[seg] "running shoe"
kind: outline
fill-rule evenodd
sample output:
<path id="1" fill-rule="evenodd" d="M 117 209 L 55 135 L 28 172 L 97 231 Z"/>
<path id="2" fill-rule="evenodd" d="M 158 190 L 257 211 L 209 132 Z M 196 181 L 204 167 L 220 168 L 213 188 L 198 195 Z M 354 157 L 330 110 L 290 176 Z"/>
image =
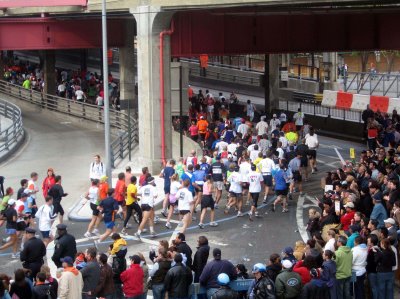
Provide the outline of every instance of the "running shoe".
<path id="1" fill-rule="evenodd" d="M 97 236 L 101 234 L 100 233 L 98 229 L 94 229 L 92 233 L 92 234 Z"/>
<path id="2" fill-rule="evenodd" d="M 275 205 L 274 204 L 272 205 L 270 210 L 273 212 L 275 212 Z"/>
<path id="3" fill-rule="evenodd" d="M 126 235 L 127 233 L 126 229 L 124 227 L 121 231 L 121 234 Z"/>
<path id="4" fill-rule="evenodd" d="M 199 223 L 198 226 L 200 229 L 204 229 L 204 224 L 203 223 Z"/>
<path id="5" fill-rule="evenodd" d="M 165 225 L 165 226 L 167 229 L 171 229 L 172 226 L 171 225 L 168 221 Z"/>
<path id="6" fill-rule="evenodd" d="M 237 217 L 243 217 L 243 213 L 239 211 L 238 210 Z"/>
<path id="7" fill-rule="evenodd" d="M 167 211 L 166 210 L 162 210 L 161 213 L 163 217 L 167 217 L 168 215 L 167 216 Z"/>
<path id="8" fill-rule="evenodd" d="M 218 223 L 214 221 L 215 222 L 210 222 L 210 226 L 213 227 L 219 226 L 218 225 Z"/>
<path id="9" fill-rule="evenodd" d="M 252 213 L 249 213 L 248 216 L 249 216 L 249 220 L 252 221 L 253 221 L 253 217 Z"/>
<path id="10" fill-rule="evenodd" d="M 224 214 L 228 214 L 229 213 L 229 209 L 227 206 L 224 210 Z"/>
<path id="11" fill-rule="evenodd" d="M 144 233 L 148 232 L 149 231 L 145 228 L 141 231 Z"/>
<path id="12" fill-rule="evenodd" d="M 257 210 L 255 213 L 255 217 L 259 217 L 259 214 Z"/>
<path id="13" fill-rule="evenodd" d="M 141 235 L 137 232 L 133 235 L 140 240 L 141 239 Z"/>
<path id="14" fill-rule="evenodd" d="M 19 259 L 20 258 L 20 254 L 18 251 L 17 253 L 13 254 L 15 253 L 11 254 L 11 258 L 14 259 Z"/>
<path id="15" fill-rule="evenodd" d="M 157 224 L 159 222 L 160 218 L 157 216 L 155 216 L 154 220 L 154 224 Z"/>
<path id="16" fill-rule="evenodd" d="M 283 208 L 282 213 L 286 213 L 290 211 L 288 209 L 284 209 Z"/>
<path id="17" fill-rule="evenodd" d="M 151 238 L 155 238 L 156 237 L 156 233 L 153 231 L 154 232 L 150 232 L 150 236 Z"/>
<path id="18" fill-rule="evenodd" d="M 89 232 L 86 232 L 84 235 L 84 237 L 89 238 L 93 235 Z"/>
<path id="19" fill-rule="evenodd" d="M 219 209 L 219 206 L 216 202 L 214 206 L 215 209 Z"/>

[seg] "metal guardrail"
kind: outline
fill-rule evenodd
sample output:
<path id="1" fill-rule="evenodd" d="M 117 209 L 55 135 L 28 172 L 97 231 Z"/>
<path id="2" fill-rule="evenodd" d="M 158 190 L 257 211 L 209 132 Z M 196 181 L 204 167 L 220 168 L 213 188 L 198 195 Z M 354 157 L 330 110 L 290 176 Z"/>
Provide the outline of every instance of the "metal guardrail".
<path id="1" fill-rule="evenodd" d="M 24 89 L 23 87 L 0 80 L 0 92 L 35 105 L 39 107 L 71 116 L 95 122 L 104 124 L 104 112 L 103 107 L 98 106 L 82 102 L 79 102 L 56 96 L 42 93 L 37 91 Z M 131 112 L 130 116 L 126 113 L 114 109 L 110 109 L 110 123 L 113 135 L 117 137 L 112 141 L 111 145 L 112 167 L 114 168 L 117 161 L 125 158 L 129 153 L 138 143 L 138 124 L 136 111 Z"/>
<path id="2" fill-rule="evenodd" d="M 358 123 L 362 123 L 362 111 L 352 111 L 344 109 L 335 108 L 327 107 L 310 103 L 297 102 L 284 100 L 279 100 L 279 109 L 292 112 L 297 112 L 300 107 L 303 113 L 315 116 L 325 117 Z"/>
<path id="3" fill-rule="evenodd" d="M 0 116 L 8 119 L 13 123 L 5 128 L 1 128 L 0 135 L 0 156 L 4 157 L 7 153 L 21 142 L 23 141 L 25 133 L 24 131 L 22 117 L 20 108 L 17 106 L 4 100 L 0 99 Z"/>
<path id="4" fill-rule="evenodd" d="M 396 97 L 396 98 L 400 97 L 400 74 L 386 74 L 371 72 L 349 72 L 342 78 L 345 91 L 356 91 L 356 93 L 366 93 L 371 95 L 376 94 L 381 94 L 384 96 Z"/>

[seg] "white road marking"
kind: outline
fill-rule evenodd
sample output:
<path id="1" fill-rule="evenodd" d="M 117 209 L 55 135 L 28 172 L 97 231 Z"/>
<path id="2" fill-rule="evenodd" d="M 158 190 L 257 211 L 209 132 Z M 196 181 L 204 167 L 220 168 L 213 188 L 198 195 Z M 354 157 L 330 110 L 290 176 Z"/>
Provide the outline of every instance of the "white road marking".
<path id="1" fill-rule="evenodd" d="M 323 148 L 327 148 L 334 149 L 336 148 L 340 150 L 342 150 L 344 149 L 338 146 L 332 145 L 321 144 L 320 142 L 319 147 Z"/>
<path id="2" fill-rule="evenodd" d="M 340 160 L 343 165 L 345 164 L 345 162 L 342 156 L 338 150 L 339 149 L 335 148 L 334 149 L 336 152 Z"/>
<path id="3" fill-rule="evenodd" d="M 298 198 L 296 212 L 296 219 L 297 223 L 298 231 L 304 242 L 308 242 L 307 241 L 309 238 L 308 234 L 304 225 L 303 212 L 303 208 L 305 197 L 300 195 Z"/>

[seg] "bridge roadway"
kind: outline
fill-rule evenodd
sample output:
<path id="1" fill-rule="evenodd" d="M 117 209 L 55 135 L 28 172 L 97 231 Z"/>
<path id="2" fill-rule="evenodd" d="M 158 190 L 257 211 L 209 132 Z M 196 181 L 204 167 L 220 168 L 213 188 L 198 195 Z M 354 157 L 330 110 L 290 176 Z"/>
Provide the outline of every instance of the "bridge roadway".
<path id="1" fill-rule="evenodd" d="M 249 221 L 247 217 L 237 218 L 233 212 L 228 215 L 223 215 L 223 209 L 217 210 L 216 216 L 219 226 L 215 228 L 206 227 L 201 231 L 197 226 L 198 220 L 193 222 L 187 233 L 188 242 L 195 251 L 197 237 L 204 234 L 209 238 L 211 247 L 222 247 L 224 257 L 235 263 L 244 263 L 250 268 L 253 263 L 266 260 L 271 253 L 280 252 L 285 246 L 293 245 L 296 240 L 308 238 L 304 228 L 307 218 L 307 210 L 316 203 L 314 197 L 321 193 L 320 184 L 321 177 L 325 175 L 325 171 L 337 168 L 340 164 L 334 148 L 337 147 L 344 158 L 348 158 L 349 148 L 354 146 L 358 152 L 364 147 L 358 144 L 320 136 L 321 145 L 318 158 L 320 166 L 318 174 L 312 175 L 310 181 L 305 184 L 305 196 L 294 196 L 294 200 L 290 202 L 288 214 L 282 214 L 279 207 L 275 213 L 269 212 L 269 205 L 274 197 L 270 197 L 268 206 L 261 205 L 261 217 L 253 222 Z M 0 166 L 1 174 L 6 176 L 6 186 L 11 186 L 17 191 L 19 180 L 24 177 L 28 177 L 31 171 L 38 171 L 41 182 L 48 167 L 53 167 L 57 173 L 64 177 L 63 184 L 65 191 L 70 193 L 63 203 L 67 211 L 78 199 L 88 186 L 88 167 L 94 153 L 102 154 L 103 142 L 102 129 L 71 119 L 66 119 L 50 113 L 42 112 L 24 103 L 21 107 L 23 112 L 24 122 L 29 136 L 26 143 L 17 154 Z M 129 254 L 142 251 L 146 256 L 152 246 L 156 245 L 158 240 L 164 239 L 172 240 L 177 232 L 177 222 L 175 217 L 173 230 L 167 230 L 164 226 L 166 220 L 162 219 L 156 226 L 157 237 L 153 239 L 143 238 L 142 242 L 135 240 L 132 236 L 136 228 L 135 223 L 133 228 L 129 230 Z M 78 250 L 83 250 L 89 246 L 93 246 L 93 239 L 82 238 L 86 229 L 87 223 L 76 223 L 66 220 L 70 232 L 75 235 L 78 240 Z M 0 252 L 0 262 L 3 266 L 1 271 L 11 274 L 16 269 L 22 266 L 18 260 L 10 260 L 10 251 Z M 107 251 L 110 242 L 106 241 L 99 246 L 101 251 Z M 38 200 L 39 205 L 44 202 L 41 193 Z M 159 201 L 163 196 L 163 191 L 159 191 Z M 221 202 L 225 203 L 226 192 Z M 54 266 L 50 261 L 49 265 L 55 270 Z M 5 237 L 2 229 L 0 236 Z M 247 211 L 249 207 L 245 206 L 244 210 Z M 162 190 L 162 184 L 157 189 Z M 105 229 L 102 223 L 101 230 Z"/>

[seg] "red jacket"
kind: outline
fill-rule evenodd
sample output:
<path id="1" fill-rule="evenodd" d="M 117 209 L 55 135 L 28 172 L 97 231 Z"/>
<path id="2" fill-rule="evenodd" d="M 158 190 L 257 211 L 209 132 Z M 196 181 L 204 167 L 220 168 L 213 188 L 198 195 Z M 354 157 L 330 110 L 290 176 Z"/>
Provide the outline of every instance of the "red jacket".
<path id="1" fill-rule="evenodd" d="M 342 229 L 345 231 L 348 231 L 349 229 L 350 224 L 351 226 L 351 221 L 354 217 L 355 213 L 355 211 L 351 211 L 351 212 L 345 214 L 341 216 L 340 221 L 342 225 Z"/>
<path id="2" fill-rule="evenodd" d="M 295 264 L 293 268 L 293 272 L 295 272 L 299 274 L 301 278 L 303 286 L 304 285 L 311 281 L 311 277 L 310 272 L 307 267 L 303 266 L 303 260 L 300 260 Z"/>
<path id="3" fill-rule="evenodd" d="M 139 264 L 132 264 L 130 268 L 121 273 L 120 277 L 123 284 L 123 291 L 126 297 L 134 297 L 142 294 L 143 292 L 143 275 L 144 277 L 143 271 Z"/>

